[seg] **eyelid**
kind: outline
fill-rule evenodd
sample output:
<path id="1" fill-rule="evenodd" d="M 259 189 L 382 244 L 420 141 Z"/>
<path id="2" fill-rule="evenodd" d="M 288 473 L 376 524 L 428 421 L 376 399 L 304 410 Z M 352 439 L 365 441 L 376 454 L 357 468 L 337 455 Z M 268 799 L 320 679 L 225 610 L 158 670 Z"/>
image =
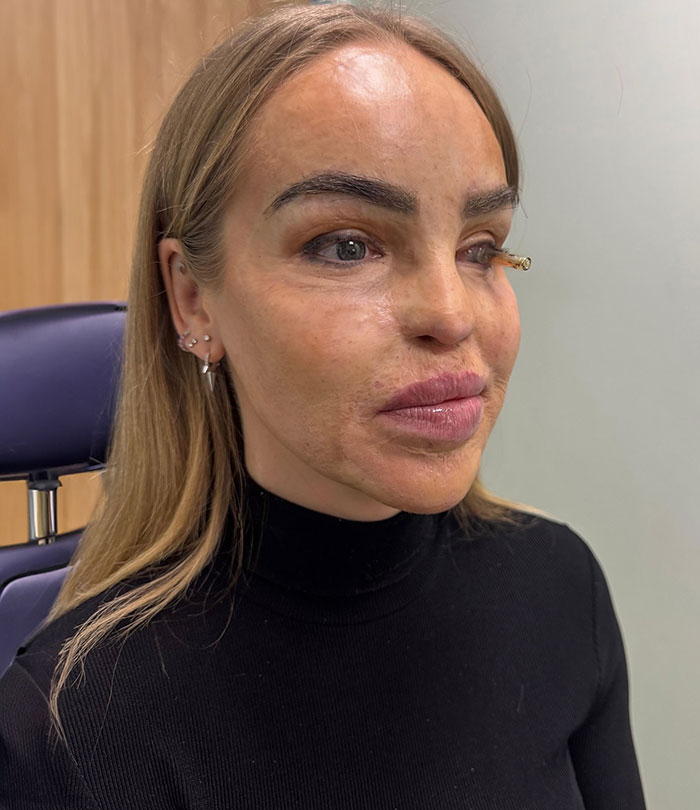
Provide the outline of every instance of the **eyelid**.
<path id="1" fill-rule="evenodd" d="M 322 233 L 308 241 L 302 248 L 301 252 L 311 259 L 329 264 L 354 266 L 355 262 L 336 262 L 317 256 L 316 251 L 320 249 L 343 241 L 352 240 L 360 241 L 367 245 L 370 250 L 377 247 L 375 241 L 361 233 L 351 230 L 341 230 Z M 497 248 L 494 243 L 482 242 L 471 247 L 481 252 L 485 263 L 494 263 L 509 266 L 515 269 L 526 271 L 530 268 L 532 260 L 528 257 L 515 255 L 501 248 Z M 365 258 L 357 260 L 357 264 L 363 262 Z"/>
<path id="2" fill-rule="evenodd" d="M 384 251 L 380 241 L 369 237 L 358 231 L 349 229 L 345 230 L 341 230 L 322 233 L 308 241 L 301 249 L 301 253 L 311 259 L 337 265 L 345 265 L 352 266 L 354 262 L 334 262 L 328 259 L 322 257 L 318 257 L 317 252 L 321 249 L 346 241 L 357 241 L 367 245 L 368 249 L 381 252 Z M 365 261 L 365 258 L 356 261 L 359 263 Z"/>

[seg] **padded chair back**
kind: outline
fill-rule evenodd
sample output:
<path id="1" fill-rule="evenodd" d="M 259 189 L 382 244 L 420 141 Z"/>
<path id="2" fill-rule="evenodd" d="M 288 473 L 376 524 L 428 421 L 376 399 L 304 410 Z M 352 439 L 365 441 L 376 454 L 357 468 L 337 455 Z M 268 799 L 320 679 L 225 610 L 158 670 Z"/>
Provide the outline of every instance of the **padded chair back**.
<path id="1" fill-rule="evenodd" d="M 3 629 L 0 635 L 0 678 L 12 662 L 18 650 L 31 636 L 48 614 L 58 594 L 65 577 L 72 566 L 66 566 L 57 569 L 20 577 L 6 584 L 0 593 L 0 613 L 3 619 Z"/>
<path id="2" fill-rule="evenodd" d="M 68 565 L 77 546 L 82 530 L 76 530 L 57 537 L 55 542 L 43 545 L 32 543 L 25 543 L 0 547 L 0 592 L 8 582 L 20 576 L 37 573 L 56 567 L 63 567 Z"/>
<path id="3" fill-rule="evenodd" d="M 60 476 L 104 469 L 116 410 L 121 369 L 123 336 L 126 319 L 126 303 L 117 301 L 64 304 L 0 312 L 0 481 L 27 480 L 29 540 L 0 548 L 0 671 L 24 640 L 46 616 L 57 595 L 83 529 L 58 534 L 56 496 Z"/>

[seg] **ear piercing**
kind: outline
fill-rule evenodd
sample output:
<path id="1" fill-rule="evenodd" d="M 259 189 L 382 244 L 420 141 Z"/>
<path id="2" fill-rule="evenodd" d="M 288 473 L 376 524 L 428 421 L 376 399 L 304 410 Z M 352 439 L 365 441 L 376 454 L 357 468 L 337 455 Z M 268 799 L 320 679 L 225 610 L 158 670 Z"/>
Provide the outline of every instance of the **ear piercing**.
<path id="1" fill-rule="evenodd" d="M 211 362 L 210 357 L 210 352 L 207 352 L 205 360 L 202 366 L 201 371 L 208 383 L 210 390 L 213 391 L 215 380 L 215 373 L 220 364 L 219 362 Z M 177 342 L 180 349 L 184 351 L 189 351 L 198 342 L 197 338 L 192 338 L 189 342 L 185 344 L 185 340 L 191 333 L 190 329 L 179 335 Z M 204 335 L 202 339 L 205 343 L 211 341 L 210 335 Z"/>
<path id="2" fill-rule="evenodd" d="M 179 347 L 184 351 L 187 351 L 191 348 L 198 343 L 197 338 L 193 338 L 189 343 L 185 344 L 184 342 L 186 337 L 188 337 L 192 332 L 188 330 L 180 335 L 179 336 L 177 342 Z M 206 342 L 212 341 L 210 335 L 204 335 L 202 339 Z"/>
<path id="3" fill-rule="evenodd" d="M 202 365 L 201 369 L 202 373 L 208 384 L 211 391 L 213 391 L 215 380 L 215 373 L 220 364 L 219 362 L 211 362 L 210 357 L 210 352 L 207 352 L 205 360 Z M 184 351 L 189 351 L 198 343 L 198 339 L 194 337 L 187 343 L 185 343 L 186 338 L 190 336 L 192 330 L 187 330 L 178 336 L 177 343 L 178 347 Z M 181 262 L 177 267 L 181 273 L 185 274 L 185 265 Z M 205 342 L 210 342 L 212 338 L 208 335 L 204 335 L 202 339 Z"/>
<path id="4" fill-rule="evenodd" d="M 198 343 L 197 338 L 192 338 L 192 340 L 184 346 L 183 343 L 185 338 L 190 334 L 190 330 L 187 331 L 179 336 L 178 340 L 178 344 L 180 348 L 186 351 Z M 206 342 L 211 340 L 210 335 L 204 335 L 202 339 Z"/>

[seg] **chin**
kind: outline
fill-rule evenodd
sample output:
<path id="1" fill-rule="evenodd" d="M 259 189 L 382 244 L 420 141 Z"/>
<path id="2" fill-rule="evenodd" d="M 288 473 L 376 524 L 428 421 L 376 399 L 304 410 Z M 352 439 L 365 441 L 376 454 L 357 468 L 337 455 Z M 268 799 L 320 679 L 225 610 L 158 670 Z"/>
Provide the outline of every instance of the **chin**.
<path id="1" fill-rule="evenodd" d="M 422 485 L 417 479 L 403 487 L 393 497 L 388 493 L 380 500 L 390 507 L 417 514 L 434 514 L 446 511 L 460 503 L 467 494 L 473 482 L 474 476 L 461 482 L 444 480 L 440 482 L 433 481 L 432 485 Z"/>

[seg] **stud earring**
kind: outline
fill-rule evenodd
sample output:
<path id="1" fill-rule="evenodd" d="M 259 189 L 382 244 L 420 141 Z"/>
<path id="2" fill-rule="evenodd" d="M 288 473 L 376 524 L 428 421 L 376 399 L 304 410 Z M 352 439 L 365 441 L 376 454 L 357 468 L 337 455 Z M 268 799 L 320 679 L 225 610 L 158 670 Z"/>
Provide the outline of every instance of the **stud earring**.
<path id="1" fill-rule="evenodd" d="M 203 362 L 201 370 L 203 375 L 210 390 L 213 391 L 216 377 L 216 371 L 221 362 L 211 362 L 210 357 L 211 352 L 207 352 L 205 361 Z M 190 335 L 190 329 L 178 336 L 177 344 L 184 351 L 189 351 L 192 346 L 196 345 L 198 341 L 195 337 L 187 344 L 184 343 L 186 337 Z M 212 338 L 208 335 L 203 335 L 203 342 L 210 342 Z"/>

